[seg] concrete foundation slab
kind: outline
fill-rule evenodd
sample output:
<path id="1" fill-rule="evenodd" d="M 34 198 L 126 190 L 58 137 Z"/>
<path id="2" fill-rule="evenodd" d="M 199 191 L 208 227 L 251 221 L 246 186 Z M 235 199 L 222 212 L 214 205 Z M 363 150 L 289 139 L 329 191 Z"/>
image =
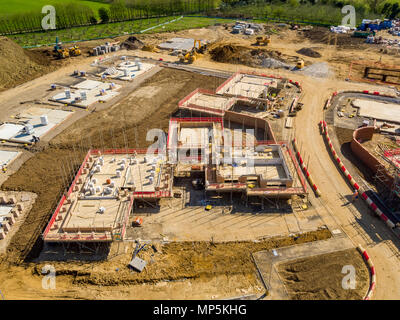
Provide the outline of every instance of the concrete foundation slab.
<path id="1" fill-rule="evenodd" d="M 97 88 L 101 86 L 103 83 L 99 81 L 91 80 L 85 80 L 77 84 L 71 86 L 71 88 L 75 89 L 86 90 L 92 90 Z"/>
<path id="2" fill-rule="evenodd" d="M 12 151 L 0 150 L 0 168 L 5 167 L 7 166 L 21 154 L 21 152 Z"/>
<path id="3" fill-rule="evenodd" d="M 117 79 L 127 81 L 132 81 L 138 76 L 145 73 L 155 67 L 155 65 L 148 63 L 144 63 L 137 61 L 134 62 L 130 61 L 120 63 L 115 69 L 114 67 L 106 70 L 103 72 L 98 74 L 99 77 L 105 76 L 111 79 Z M 110 74 L 109 69 L 112 69 L 113 72 Z"/>
<path id="4" fill-rule="evenodd" d="M 119 94 L 118 90 L 122 87 L 117 84 L 113 84 L 113 87 L 111 89 L 111 83 L 107 83 L 97 82 L 101 84 L 90 90 L 85 89 L 83 90 L 70 90 L 69 97 L 65 90 L 58 93 L 48 100 L 70 105 L 86 108 L 97 102 L 102 101 L 107 101 L 113 98 Z M 94 86 L 94 84 L 87 84 L 87 86 Z M 84 97 L 81 97 L 83 93 Z"/>
<path id="5" fill-rule="evenodd" d="M 11 210 L 15 207 L 12 205 L 0 205 L 0 218 L 3 217 L 5 217 L 10 214 Z"/>
<path id="6" fill-rule="evenodd" d="M 0 140 L 5 140 L 26 143 L 34 141 L 32 136 L 41 137 L 59 124 L 64 121 L 73 114 L 73 112 L 53 109 L 40 108 L 32 107 L 28 109 L 22 114 L 18 117 L 27 124 L 33 125 L 33 132 L 30 134 L 26 133 L 24 130 L 25 125 L 19 124 L 5 123 L 0 126 Z M 47 125 L 42 124 L 41 116 L 47 116 Z"/>
<path id="7" fill-rule="evenodd" d="M 363 117 L 366 117 L 374 119 L 383 120 L 390 122 L 400 123 L 400 105 L 397 104 L 385 103 L 369 100 L 359 99 L 353 100 L 353 106 L 360 109 L 358 114 Z"/>
<path id="8" fill-rule="evenodd" d="M 160 49 L 171 50 L 185 50 L 189 51 L 193 49 L 194 45 L 194 39 L 192 38 L 180 38 L 176 37 L 178 38 L 173 38 L 166 41 L 167 42 L 162 43 L 158 46 Z M 206 41 L 202 40 L 200 40 L 202 45 L 206 43 Z"/>
<path id="9" fill-rule="evenodd" d="M 0 139 L 3 140 L 9 140 L 20 132 L 23 128 L 23 127 L 24 126 L 15 124 L 9 123 L 5 123 L 0 126 Z"/>

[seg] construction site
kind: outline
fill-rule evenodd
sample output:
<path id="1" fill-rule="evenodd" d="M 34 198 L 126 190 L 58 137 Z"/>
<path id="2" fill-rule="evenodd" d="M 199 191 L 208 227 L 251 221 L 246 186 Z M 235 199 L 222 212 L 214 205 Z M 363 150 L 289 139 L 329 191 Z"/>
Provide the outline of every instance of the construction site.
<path id="1" fill-rule="evenodd" d="M 1 72 L 0 157 L 0 290 L 7 299 L 166 299 L 335 300 L 398 299 L 400 290 L 400 100 L 395 79 L 398 56 L 386 54 L 382 62 L 380 50 L 345 35 L 334 36 L 320 27 L 289 28 L 274 24 L 217 25 L 206 28 L 87 41 L 74 46 L 68 54 L 57 40 L 55 48 L 22 49 L 8 39 L 0 39 L 9 52 L 20 52 L 19 61 L 12 60 L 17 73 L 34 54 L 48 60 L 25 79 L 8 77 Z M 57 290 L 42 289 L 43 267 L 49 263 L 57 270 Z M 350 291 L 342 287 L 342 267 L 355 266 L 357 286 Z M 0 56 L 0 66 L 11 58 Z"/>

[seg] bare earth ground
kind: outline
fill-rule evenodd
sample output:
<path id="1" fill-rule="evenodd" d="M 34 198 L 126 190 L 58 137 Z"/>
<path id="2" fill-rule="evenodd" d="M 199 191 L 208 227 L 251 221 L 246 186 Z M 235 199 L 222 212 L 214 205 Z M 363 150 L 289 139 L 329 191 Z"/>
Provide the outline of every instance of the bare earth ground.
<path id="1" fill-rule="evenodd" d="M 1 264 L 5 267 L 0 275 L 1 289 L 7 299 L 38 299 L 54 298 L 63 299 L 91 299 L 95 298 L 132 299 L 204 299 L 223 298 L 251 293 L 261 295 L 265 290 L 256 275 L 251 253 L 257 251 L 313 241 L 326 239 L 330 237 L 330 233 L 327 229 L 301 235 L 296 239 L 292 237 L 274 238 L 257 242 L 233 242 L 223 243 L 195 242 L 176 242 L 163 245 L 156 244 L 154 248 L 148 245 L 138 256 L 150 262 L 142 273 L 131 272 L 127 267 L 132 255 L 135 244 L 131 243 L 114 244 L 109 260 L 98 262 L 39 262 L 20 266 Z M 43 290 L 41 283 L 42 279 L 41 270 L 47 264 L 53 265 L 56 271 L 56 290 Z"/>
<path id="2" fill-rule="evenodd" d="M 154 76 L 143 84 L 143 87 L 150 87 L 158 90 L 162 90 L 162 94 L 157 95 L 152 99 L 138 95 L 135 91 L 129 96 L 109 109 L 89 114 L 64 131 L 51 142 L 50 146 L 39 152 L 22 165 L 20 169 L 7 180 L 2 186 L 6 190 L 22 190 L 36 193 L 38 198 L 24 224 L 13 238 L 8 249 L 7 260 L 12 260 L 18 257 L 23 249 L 32 241 L 32 233 L 37 232 L 43 228 L 51 214 L 51 208 L 58 200 L 63 185 L 65 186 L 60 168 L 60 161 L 66 161 L 65 165 L 72 171 L 72 166 L 78 167 L 89 147 L 101 148 L 105 146 L 118 148 L 125 147 L 125 141 L 130 146 L 144 147 L 151 143 L 146 141 L 146 132 L 153 127 L 167 129 L 169 116 L 177 108 L 177 104 L 180 99 L 198 87 L 204 87 L 208 89 L 215 89 L 223 80 L 188 72 L 169 69 L 165 69 Z"/>
<path id="3" fill-rule="evenodd" d="M 55 293 L 41 289 L 40 265 L 29 263 L 17 263 L 25 256 L 27 244 L 37 242 L 29 257 L 34 259 L 41 250 L 41 242 L 36 240 L 49 218 L 52 206 L 57 200 L 63 184 L 58 163 L 65 161 L 79 165 L 85 150 L 90 146 L 124 146 L 126 138 L 130 147 L 146 147 L 145 134 L 149 128 L 160 127 L 166 130 L 170 113 L 176 109 L 177 102 L 187 94 L 198 87 L 214 90 L 224 79 L 180 71 L 172 71 L 166 69 L 156 74 L 130 95 L 111 108 L 89 114 L 53 139 L 43 150 L 36 150 L 31 158 L 2 185 L 4 189 L 34 192 L 38 195 L 35 205 L 26 220 L 11 242 L 7 254 L 1 257 L 0 288 L 7 298 L 182 298 L 219 298 L 238 295 L 237 288 L 250 292 L 259 292 L 260 283 L 256 279 L 254 272 L 246 272 L 243 267 L 231 268 L 236 259 L 249 264 L 248 255 L 257 243 L 242 244 L 229 250 L 221 244 L 216 244 L 216 249 L 209 243 L 201 243 L 197 249 L 200 254 L 192 255 L 193 245 L 169 244 L 173 260 L 167 270 L 183 282 L 164 282 L 166 275 L 159 266 L 171 257 L 167 256 L 149 266 L 159 278 L 157 285 L 149 285 L 152 275 L 146 272 L 138 276 L 146 281 L 140 280 L 124 268 L 132 251 L 129 247 L 127 253 L 105 262 L 86 262 L 54 263 L 60 274 L 57 281 L 60 291 Z M 334 164 L 319 133 L 317 124 L 323 117 L 323 104 L 332 91 L 351 88 L 361 90 L 374 88 L 368 85 L 344 82 L 348 69 L 348 63 L 356 57 L 378 61 L 381 55 L 375 46 L 351 48 L 346 45 L 326 46 L 323 39 L 309 40 L 300 32 L 283 30 L 279 35 L 273 35 L 270 48 L 290 56 L 300 56 L 297 51 L 304 47 L 313 47 L 321 54 L 321 58 L 305 57 L 309 63 L 328 61 L 337 78 L 317 79 L 279 69 L 273 70 L 215 62 L 207 55 L 196 61 L 193 66 L 235 72 L 239 70 L 266 72 L 289 77 L 301 82 L 304 88 L 303 109 L 296 118 L 296 137 L 303 148 L 304 158 L 310 157 L 309 167 L 322 193 L 322 198 L 318 200 L 312 197 L 313 208 L 331 230 L 340 227 L 357 243 L 364 244 L 375 263 L 379 280 L 375 296 L 379 299 L 395 299 L 400 297 L 399 262 L 393 252 L 400 244 L 391 236 L 383 223 L 371 215 L 365 204 L 361 202 L 344 207 L 339 194 L 349 195 L 352 191 Z M 11 101 L 33 88 L 40 88 L 56 81 L 59 75 L 69 73 L 78 67 L 71 64 L 53 73 L 1 93 L 1 101 Z M 155 43 L 172 36 L 187 36 L 229 40 L 235 38 L 222 28 L 209 28 L 169 34 L 147 36 L 143 38 Z M 178 58 L 163 53 L 152 53 L 141 51 L 131 51 L 137 56 L 174 61 Z M 241 45 L 250 46 L 255 40 L 236 36 L 234 41 Z M 398 57 L 383 55 L 382 62 L 396 64 Z M 75 62 L 90 63 L 94 58 L 79 57 Z M 10 104 L 6 103 L 2 108 L 7 113 L 10 109 Z M 148 96 L 148 91 L 158 92 L 152 97 Z M 174 264 L 182 265 L 183 269 L 176 270 Z M 224 254 L 220 254 L 212 250 L 223 250 Z M 109 282 L 113 287 L 101 287 Z M 127 282 L 118 282 L 120 277 Z M 142 254 L 151 254 L 151 250 Z M 243 245 L 247 251 L 243 253 Z M 191 276 L 200 274 L 198 278 Z"/>
<path id="4" fill-rule="evenodd" d="M 340 299 L 347 300 L 359 300 L 364 298 L 369 286 L 369 271 L 360 253 L 355 248 L 347 250 L 295 260 L 290 262 L 279 264 L 278 270 L 292 300 L 312 300 L 316 299 L 329 300 L 336 300 Z M 342 287 L 342 280 L 344 276 L 342 269 L 344 265 L 349 265 L 354 266 L 356 279 L 356 286 L 354 290 L 347 290 Z"/>

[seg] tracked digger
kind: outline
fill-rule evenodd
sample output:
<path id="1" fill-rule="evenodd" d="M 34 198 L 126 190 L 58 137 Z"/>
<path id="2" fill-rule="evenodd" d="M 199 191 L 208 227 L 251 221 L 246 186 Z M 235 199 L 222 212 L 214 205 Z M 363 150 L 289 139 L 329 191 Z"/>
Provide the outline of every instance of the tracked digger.
<path id="1" fill-rule="evenodd" d="M 69 56 L 77 56 L 81 55 L 81 51 L 77 45 L 72 46 L 74 47 L 69 48 Z"/>
<path id="2" fill-rule="evenodd" d="M 194 45 L 191 51 L 184 53 L 179 55 L 179 59 L 181 63 L 187 63 L 191 64 L 192 63 L 196 60 L 203 54 L 206 52 L 207 48 L 207 44 L 201 44 L 201 40 L 194 40 Z"/>

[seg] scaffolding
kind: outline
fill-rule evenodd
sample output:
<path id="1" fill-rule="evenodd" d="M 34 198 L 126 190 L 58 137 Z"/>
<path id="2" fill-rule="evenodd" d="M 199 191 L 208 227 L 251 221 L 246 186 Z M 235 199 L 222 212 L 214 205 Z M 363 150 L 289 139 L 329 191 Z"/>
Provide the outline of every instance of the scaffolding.
<path id="1" fill-rule="evenodd" d="M 384 162 L 377 166 L 375 175 L 374 176 L 374 183 L 381 188 L 380 196 L 387 206 L 392 209 L 393 213 L 400 218 L 400 166 L 393 160 L 393 156 L 397 156 L 400 155 L 400 150 L 387 150 L 380 154 L 383 161 Z"/>

